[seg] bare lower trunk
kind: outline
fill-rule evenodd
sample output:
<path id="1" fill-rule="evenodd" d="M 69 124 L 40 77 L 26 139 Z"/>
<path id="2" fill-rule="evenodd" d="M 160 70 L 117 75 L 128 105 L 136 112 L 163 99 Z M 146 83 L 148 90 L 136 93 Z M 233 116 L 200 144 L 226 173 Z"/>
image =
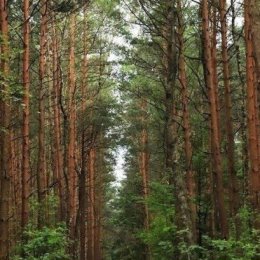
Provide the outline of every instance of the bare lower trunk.
<path id="1" fill-rule="evenodd" d="M 89 152 L 88 159 L 88 179 L 87 183 L 88 193 L 88 200 L 87 221 L 87 260 L 95 260 L 95 214 L 94 216 L 95 195 L 94 191 L 95 185 L 95 170 L 96 152 L 95 148 L 91 148 Z"/>

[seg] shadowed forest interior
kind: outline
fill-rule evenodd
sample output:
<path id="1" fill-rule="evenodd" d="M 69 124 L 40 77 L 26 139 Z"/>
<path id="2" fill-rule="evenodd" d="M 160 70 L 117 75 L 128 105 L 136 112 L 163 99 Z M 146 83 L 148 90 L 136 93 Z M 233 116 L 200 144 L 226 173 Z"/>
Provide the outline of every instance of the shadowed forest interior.
<path id="1" fill-rule="evenodd" d="M 212 260 L 260 260 L 260 0 L 0 0 L 0 260 Z"/>

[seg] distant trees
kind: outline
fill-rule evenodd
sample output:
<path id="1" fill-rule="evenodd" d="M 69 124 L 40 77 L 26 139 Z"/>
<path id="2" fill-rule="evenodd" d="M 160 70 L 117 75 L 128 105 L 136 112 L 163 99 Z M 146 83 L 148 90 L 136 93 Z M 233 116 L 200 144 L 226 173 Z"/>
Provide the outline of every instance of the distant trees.
<path id="1" fill-rule="evenodd" d="M 251 113 L 245 103 L 244 86 L 246 71 L 242 69 L 241 64 L 246 64 L 246 56 L 243 52 L 243 42 L 239 31 L 243 29 L 235 25 L 234 13 L 240 10 L 234 3 L 203 1 L 196 7 L 180 1 L 170 3 L 163 1 L 157 3 L 148 1 L 133 1 L 122 6 L 128 8 L 130 17 L 125 26 L 127 31 L 122 34 L 133 45 L 122 53 L 129 59 L 124 59 L 123 78 L 127 79 L 122 84 L 122 88 L 127 90 L 126 97 L 130 105 L 128 109 L 131 113 L 128 123 L 141 134 L 142 128 L 133 118 L 139 109 L 132 107 L 146 99 L 147 105 L 148 131 L 149 141 L 148 145 L 149 157 L 149 187 L 155 182 L 172 184 L 173 190 L 175 217 L 169 228 L 177 227 L 176 234 L 183 232 L 180 237 L 171 236 L 175 248 L 174 255 L 176 259 L 187 256 L 190 252 L 180 250 L 183 242 L 188 248 L 197 243 L 202 246 L 206 245 L 205 235 L 213 238 L 232 239 L 234 233 L 238 236 L 244 232 L 238 227 L 242 220 L 241 211 L 245 204 L 241 202 L 255 197 L 255 202 L 249 204 L 255 212 L 258 177 L 253 181 L 254 190 L 248 183 L 252 182 L 247 174 L 247 148 L 255 150 L 251 154 L 250 172 L 258 170 L 257 148 L 258 96 L 255 82 L 252 92 L 247 94 L 248 104 L 254 100 L 255 104 L 251 103 Z M 133 130 L 125 133 L 129 150 L 127 165 L 127 174 L 137 167 L 132 160 L 138 156 L 137 151 L 142 150 L 143 142 L 136 143 L 137 133 Z M 151 245 L 153 226 L 150 226 L 144 240 L 149 246 L 150 254 L 153 259 L 157 247 Z M 246 70 L 253 80 L 256 53 L 252 52 L 248 56 L 251 60 L 251 67 Z M 240 111 L 245 111 L 251 122 L 246 125 Z M 131 22 L 138 28 L 140 34 L 132 33 Z M 196 253 L 189 257 L 203 259 L 203 253 Z M 251 35 L 248 42 L 251 52 L 254 48 Z M 138 225 L 139 208 L 137 204 L 135 210 Z M 144 204 L 144 215 L 149 200 L 149 195 Z M 150 213 L 151 223 L 157 214 Z M 249 140 L 248 144 L 245 134 L 248 129 Z M 129 185 L 134 178 L 128 175 Z M 216 42 L 221 39 L 221 46 Z M 122 190 L 128 185 L 127 180 Z M 250 85 L 247 79 L 247 90 Z M 243 163 L 237 158 L 243 158 Z"/>

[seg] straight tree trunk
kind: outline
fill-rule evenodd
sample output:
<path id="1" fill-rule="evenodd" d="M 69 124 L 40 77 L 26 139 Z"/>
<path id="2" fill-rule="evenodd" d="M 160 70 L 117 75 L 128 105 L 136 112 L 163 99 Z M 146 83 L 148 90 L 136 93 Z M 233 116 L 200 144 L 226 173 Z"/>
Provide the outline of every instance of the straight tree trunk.
<path id="1" fill-rule="evenodd" d="M 192 218 L 192 229 L 194 240 L 197 238 L 196 219 L 197 212 L 195 203 L 196 185 L 194 177 L 194 173 L 192 169 L 192 153 L 191 134 L 190 119 L 188 105 L 188 89 L 186 71 L 185 67 L 184 46 L 184 29 L 185 31 L 184 24 L 182 15 L 182 4 L 180 0 L 178 0 L 178 14 L 179 12 L 178 21 L 179 21 L 178 25 L 179 47 L 179 80 L 181 88 L 182 103 L 183 117 L 184 141 L 184 146 L 186 161 L 186 182 L 189 198 L 189 206 Z"/>
<path id="2" fill-rule="evenodd" d="M 95 260 L 103 260 L 101 244 L 102 234 L 102 218 L 103 196 L 103 186 L 104 180 L 103 182 L 104 164 L 104 147 L 103 149 L 104 141 L 104 132 L 101 130 L 98 136 L 97 140 L 98 148 L 96 151 L 96 160 L 95 171 L 96 169 L 95 178 L 95 206 L 94 210 L 95 216 L 95 230 L 94 234 L 95 242 L 94 241 L 95 251 L 94 249 Z"/>
<path id="3" fill-rule="evenodd" d="M 94 190 L 95 186 L 95 171 L 96 153 L 96 149 L 97 148 L 93 147 L 89 150 L 88 161 L 88 191 L 88 200 L 87 221 L 87 260 L 95 260 L 95 214 L 94 210 L 95 202 L 95 194 Z"/>
<path id="4" fill-rule="evenodd" d="M 260 29 L 260 1 L 258 0 L 245 0 L 245 4 L 248 4 L 247 10 L 250 17 L 247 17 L 252 20 L 252 38 L 254 50 L 254 55 L 256 63 L 256 71 L 258 82 L 259 85 L 260 83 L 260 37 L 259 33 Z"/>
<path id="5" fill-rule="evenodd" d="M 185 180 L 185 176 L 176 166 L 176 156 L 177 148 L 176 150 L 177 131 L 176 114 L 175 95 L 176 79 L 178 67 L 177 60 L 177 35 L 175 31 L 177 25 L 176 12 L 176 4 L 172 1 L 167 1 L 165 12 L 166 22 L 162 29 L 163 43 L 162 42 L 163 56 L 162 58 L 164 70 L 165 107 L 166 124 L 165 125 L 165 152 L 166 162 L 165 164 L 169 177 L 170 184 L 174 186 L 175 190 L 174 196 L 176 197 L 175 203 L 177 215 L 176 216 L 176 221 L 178 229 L 187 229 L 190 231 L 185 233 L 184 237 L 182 238 L 188 245 L 192 245 L 195 241 L 193 235 L 192 218 L 188 201 L 188 192 Z M 179 258 L 176 259 L 183 259 L 188 256 L 178 251 Z M 189 255 L 192 260 L 195 256 L 189 254 Z"/>
<path id="6" fill-rule="evenodd" d="M 139 154 L 139 167 L 142 180 L 143 195 L 144 203 L 144 229 L 147 230 L 149 229 L 149 211 L 147 203 L 147 201 L 149 194 L 149 160 L 148 141 L 147 120 L 147 101 L 144 97 L 141 101 L 141 106 L 140 104 L 141 112 L 142 116 L 141 117 L 142 131 L 141 129 L 140 144 L 141 150 Z M 146 259 L 150 259 L 150 251 L 149 247 L 146 248 L 145 257 Z"/>
<path id="7" fill-rule="evenodd" d="M 12 163 L 10 159 L 11 153 L 11 144 L 10 113 L 10 103 L 8 95 L 0 98 L 0 165 L 0 260 L 9 260 L 10 242 L 10 197 L 11 195 L 10 190 L 11 186 L 10 179 L 12 172 L 11 173 L 12 168 L 10 167 Z M 9 74 L 8 57 L 9 59 L 8 36 L 8 23 L 7 2 L 8 1 L 4 0 L 0 2 L 0 11 L 1 49 L 0 71 L 3 82 L 7 82 L 7 78 Z M 2 83 L 0 87 L 0 92 L 5 93 L 9 93 L 6 85 Z"/>
<path id="8" fill-rule="evenodd" d="M 75 25 L 76 27 L 75 20 L 75 14 L 72 14 L 70 18 L 70 40 L 69 63 L 69 103 L 68 107 L 69 113 L 68 140 L 69 138 L 68 151 L 68 181 L 69 187 L 68 185 L 69 191 L 69 217 L 70 233 L 72 240 L 75 232 L 76 218 L 76 174 L 75 155 L 76 149 L 75 151 L 76 139 L 76 117 L 75 96 L 76 86 L 75 63 Z"/>
<path id="9" fill-rule="evenodd" d="M 234 149 L 235 145 L 234 140 L 234 131 L 232 115 L 232 107 L 231 90 L 230 79 L 229 60 L 228 53 L 227 34 L 228 30 L 227 25 L 227 21 L 226 17 L 227 13 L 226 8 L 226 0 L 220 0 L 219 4 L 220 12 L 221 33 L 222 51 L 223 73 L 224 80 L 225 98 L 224 106 L 225 108 L 225 118 L 227 146 L 227 162 L 229 177 L 229 190 L 230 216 L 233 217 L 236 215 L 238 208 L 238 194 L 235 168 Z"/>
<path id="10" fill-rule="evenodd" d="M 259 33 L 260 29 L 260 1 L 258 0 L 251 0 L 250 9 L 252 13 L 252 29 L 253 37 L 254 55 L 256 63 L 256 67 L 257 87 L 258 107 L 258 114 L 260 109 L 259 107 L 260 89 L 260 39 Z M 257 206 L 259 210 L 260 206 L 260 173 L 258 173 L 257 183 L 253 184 L 258 187 L 257 188 L 258 191 L 256 195 L 257 197 L 257 201 L 258 205 Z M 260 129 L 258 124 L 258 133 Z M 259 113 L 258 115 L 258 121 L 259 119 Z M 259 159 L 259 165 L 260 163 L 260 157 Z M 260 143 L 259 145 L 259 150 L 260 148 Z M 259 157 L 260 155 L 260 150 L 259 152 Z"/>
<path id="11" fill-rule="evenodd" d="M 46 80 L 46 54 L 47 54 L 46 50 L 47 41 L 46 37 L 47 29 L 47 3 L 45 0 L 41 0 L 40 4 L 41 8 L 40 12 L 41 14 L 40 29 L 40 46 L 39 69 L 39 118 L 38 141 L 39 146 L 38 155 L 37 179 L 38 202 L 40 206 L 38 213 L 38 227 L 41 228 L 44 223 L 44 210 L 46 210 L 43 205 L 44 199 L 44 195 L 46 187 L 46 182 L 45 147 L 45 101 L 44 80 Z"/>
<path id="12" fill-rule="evenodd" d="M 258 106 L 256 105 L 257 101 L 256 85 L 255 76 L 255 68 L 256 70 L 254 55 L 254 51 L 252 37 L 252 18 L 251 14 L 250 9 L 251 0 L 245 0 L 244 4 L 245 24 L 245 32 L 246 54 L 246 63 L 247 95 L 247 113 L 249 150 L 250 171 L 249 176 L 249 195 L 253 208 L 258 209 L 260 204 L 259 199 L 259 138 L 257 124 L 259 116 Z"/>
<path id="13" fill-rule="evenodd" d="M 80 260 L 86 260 L 86 207 L 87 203 L 86 196 L 87 195 L 86 188 L 87 163 L 88 158 L 87 157 L 87 151 L 88 147 L 87 146 L 86 125 L 84 119 L 83 121 L 81 131 L 81 171 L 79 177 L 79 222 L 80 228 L 79 226 L 80 232 Z M 83 22 L 84 26 L 83 39 L 83 50 L 82 73 L 82 78 L 81 93 L 82 97 L 81 106 L 81 117 L 84 118 L 86 113 L 87 105 L 86 100 L 87 102 L 87 97 L 86 93 L 88 88 L 88 61 L 87 56 L 88 50 L 87 45 L 87 27 L 86 8 L 84 11 L 84 18 Z"/>
<path id="14" fill-rule="evenodd" d="M 210 103 L 211 127 L 212 149 L 212 170 L 215 177 L 216 183 L 216 188 L 217 208 L 219 212 L 219 216 L 221 232 L 222 238 L 228 238 L 228 227 L 227 218 L 224 199 L 224 192 L 222 176 L 221 160 L 220 143 L 219 136 L 218 111 L 216 103 L 216 92 L 214 82 L 214 68 L 212 68 L 211 43 L 210 39 L 209 26 L 209 17 L 208 4 L 207 0 L 202 0 L 202 29 L 203 35 L 204 49 L 205 69 L 206 83 L 208 90 L 208 95 Z"/>
<path id="15" fill-rule="evenodd" d="M 30 171 L 29 144 L 29 88 L 30 84 L 29 67 L 29 51 L 30 53 L 29 44 L 30 30 L 29 19 L 30 15 L 29 4 L 29 0 L 23 0 L 23 13 L 24 17 L 23 30 L 23 71 L 22 69 L 23 77 L 23 87 L 24 91 L 23 98 L 23 116 L 22 139 L 22 195 L 21 226 L 23 230 L 28 222 L 29 216 L 29 184 L 30 176 L 29 169 Z"/>
<path id="16" fill-rule="evenodd" d="M 211 6 L 210 10 L 211 19 L 210 28 L 212 33 L 210 34 L 211 38 L 211 63 L 212 69 L 213 83 L 215 94 L 215 99 L 217 115 L 217 120 L 218 135 L 219 145 L 221 145 L 221 140 L 220 117 L 220 102 L 218 92 L 218 83 L 217 60 L 217 9 L 215 6 Z M 212 227 L 212 233 L 213 235 L 216 230 L 220 230 L 219 208 L 218 207 L 218 196 L 215 183 L 216 183 L 216 176 L 213 169 L 214 169 L 214 165 L 212 165 L 211 174 L 211 185 L 212 199 L 213 203 L 212 210 L 212 223 L 211 227 Z M 212 131 L 213 129 L 211 126 L 211 148 L 212 150 L 214 146 L 213 142 L 214 142 Z M 213 155 L 213 150 L 211 152 Z M 216 226 L 214 228 L 213 225 L 214 225 Z"/>
<path id="17" fill-rule="evenodd" d="M 53 56 L 52 54 L 53 72 L 53 96 L 54 130 L 54 141 L 55 145 L 54 150 L 54 182 L 58 185 L 55 185 L 55 192 L 59 197 L 59 219 L 64 220 L 65 211 L 63 195 L 64 186 L 64 182 L 62 177 L 63 175 L 63 156 L 62 152 L 61 127 L 61 122 L 60 99 L 61 89 L 60 82 L 59 67 L 58 63 L 59 61 L 58 57 L 59 57 L 58 51 L 59 47 L 55 25 L 54 18 L 53 16 L 52 27 L 52 37 L 53 39 L 52 44 Z"/>

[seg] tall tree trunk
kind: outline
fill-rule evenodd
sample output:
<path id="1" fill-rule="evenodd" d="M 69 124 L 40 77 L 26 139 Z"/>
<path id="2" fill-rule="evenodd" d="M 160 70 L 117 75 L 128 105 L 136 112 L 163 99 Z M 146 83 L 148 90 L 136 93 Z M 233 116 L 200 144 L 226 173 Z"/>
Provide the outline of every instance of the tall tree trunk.
<path id="1" fill-rule="evenodd" d="M 184 26 L 181 0 L 178 0 L 178 15 L 179 13 L 178 19 L 179 23 L 178 23 L 179 57 L 179 80 L 181 88 L 183 118 L 184 142 L 184 146 L 186 161 L 186 182 L 189 198 L 189 206 L 192 218 L 192 230 L 194 239 L 195 241 L 197 237 L 196 220 L 197 211 L 195 203 L 196 189 L 196 185 L 194 177 L 194 173 L 192 167 L 192 153 L 191 134 L 190 119 L 188 105 L 188 91 L 186 71 L 185 67 L 184 46 L 184 30 L 185 30 Z"/>
<path id="2" fill-rule="evenodd" d="M 222 175 L 221 161 L 220 143 L 219 136 L 218 111 L 216 103 L 216 92 L 214 82 L 214 72 L 212 66 L 211 45 L 209 29 L 209 17 L 208 4 L 207 0 L 202 0 L 202 26 L 204 49 L 205 68 L 206 83 L 208 90 L 208 95 L 210 103 L 211 127 L 212 149 L 212 170 L 215 177 L 216 185 L 217 210 L 219 211 L 219 218 L 220 222 L 221 234 L 223 238 L 228 238 L 228 227 L 227 218 L 224 199 L 224 193 Z"/>
<path id="3" fill-rule="evenodd" d="M 227 25 L 227 21 L 226 17 L 227 13 L 226 8 L 226 0 L 220 0 L 219 4 L 220 12 L 221 33 L 222 47 L 223 76 L 224 78 L 225 100 L 224 104 L 225 110 L 225 115 L 226 123 L 225 121 L 226 128 L 227 150 L 227 161 L 229 177 L 229 192 L 230 214 L 232 218 L 236 215 L 238 208 L 238 194 L 235 168 L 234 149 L 235 145 L 234 140 L 234 131 L 232 115 L 232 107 L 231 90 L 230 79 L 229 60 L 228 56 L 227 33 L 228 30 Z"/>
<path id="4" fill-rule="evenodd" d="M 105 157 L 104 150 L 104 133 L 101 129 L 98 137 L 97 140 L 98 147 L 96 153 L 96 163 L 95 167 L 96 171 L 95 176 L 95 206 L 94 210 L 95 216 L 95 227 L 94 236 L 95 240 L 94 244 L 95 250 L 94 256 L 95 254 L 95 260 L 103 260 L 101 244 L 102 228 L 102 217 L 103 195 L 103 184 L 104 162 L 104 155 Z"/>
<path id="5" fill-rule="evenodd" d="M 96 149 L 97 148 L 93 147 L 89 150 L 88 159 L 88 179 L 87 183 L 88 193 L 88 200 L 87 221 L 87 260 L 95 260 L 95 214 L 94 210 L 95 200 L 95 195 L 94 191 L 95 185 L 95 171 L 96 153 Z"/>
<path id="6" fill-rule="evenodd" d="M 169 175 L 170 184 L 174 186 L 175 190 L 174 196 L 176 197 L 175 203 L 177 215 L 176 216 L 176 221 L 178 229 L 188 229 L 189 231 L 183 237 L 179 239 L 178 243 L 184 242 L 191 246 L 194 242 L 192 222 L 192 217 L 189 208 L 187 187 L 185 180 L 185 175 L 176 166 L 176 151 L 177 153 L 176 144 L 177 137 L 176 108 L 175 102 L 174 104 L 176 88 L 176 78 L 178 65 L 177 64 L 177 36 L 175 30 L 177 25 L 176 12 L 176 4 L 172 1 L 167 1 L 166 6 L 166 14 L 165 12 L 166 21 L 163 27 L 163 49 L 164 82 L 165 96 L 165 109 L 166 123 L 165 134 L 166 162 L 165 166 Z M 179 259 L 183 259 L 188 256 L 178 251 Z M 195 257 L 189 254 L 190 259 L 191 258 Z"/>
<path id="7" fill-rule="evenodd" d="M 3 84 L 0 85 L 0 92 L 3 93 L 7 93 L 4 97 L 1 94 L 0 101 L 0 168 L 0 260 L 9 260 L 10 234 L 10 220 L 10 195 L 11 197 L 10 188 L 10 179 L 12 172 L 11 166 L 12 164 L 10 156 L 11 156 L 11 144 L 10 113 L 10 103 L 8 95 L 8 88 L 5 83 L 9 74 L 9 67 L 8 63 L 9 59 L 8 36 L 8 23 L 7 2 L 8 1 L 4 0 L 0 2 L 0 9 L 1 43 L 1 50 L 0 71 Z"/>
<path id="8" fill-rule="evenodd" d="M 76 131 L 75 133 L 76 127 L 76 118 L 75 95 L 76 87 L 75 64 L 75 25 L 76 27 L 75 20 L 75 14 L 72 14 L 70 20 L 70 41 L 69 64 L 69 104 L 68 108 L 69 112 L 69 127 L 68 132 L 69 136 L 68 137 L 69 141 L 68 148 L 68 169 L 69 191 L 69 204 L 70 232 L 72 236 L 75 231 L 76 217 L 76 170 L 75 159 Z"/>
<path id="9" fill-rule="evenodd" d="M 148 208 L 147 201 L 149 194 L 149 161 L 148 140 L 147 119 L 147 101 L 144 97 L 141 101 L 141 106 L 140 104 L 141 112 L 141 129 L 140 144 L 140 148 L 141 150 L 139 154 L 139 167 L 142 180 L 143 195 L 144 203 L 144 229 L 147 230 L 149 229 L 149 212 Z M 145 257 L 146 259 L 150 259 L 150 251 L 149 247 L 146 248 Z"/>
<path id="10" fill-rule="evenodd" d="M 65 211 L 63 195 L 64 188 L 63 171 L 63 158 L 62 151 L 61 128 L 61 121 L 60 100 L 60 96 L 61 92 L 59 67 L 58 63 L 59 61 L 58 57 L 59 57 L 58 51 L 59 47 L 55 25 L 54 17 L 53 16 L 52 27 L 52 47 L 53 53 L 52 57 L 53 69 L 53 99 L 54 121 L 54 141 L 55 145 L 54 150 L 54 182 L 56 183 L 55 187 L 55 192 L 59 197 L 59 220 L 65 220 L 64 215 L 65 215 Z"/>
<path id="11" fill-rule="evenodd" d="M 256 71 L 258 82 L 259 85 L 260 83 L 260 37 L 259 33 L 260 29 L 260 1 L 258 0 L 245 0 L 245 4 L 249 5 L 248 6 L 247 9 L 252 18 L 252 36 L 253 36 L 251 40 L 253 40 L 254 50 L 254 55 L 256 63 Z"/>
<path id="12" fill-rule="evenodd" d="M 21 222 L 21 226 L 23 230 L 28 222 L 29 216 L 29 187 L 30 175 L 29 171 L 30 165 L 29 166 L 30 161 L 29 154 L 29 87 L 30 83 L 29 70 L 29 51 L 30 53 L 29 44 L 30 30 L 29 19 L 30 15 L 29 4 L 29 0 L 24 0 L 23 5 L 24 22 L 23 25 L 23 87 L 24 91 L 23 98 L 23 117 L 22 140 L 22 201 Z"/>
<path id="13" fill-rule="evenodd" d="M 39 69 L 39 118 L 38 141 L 39 146 L 38 155 L 37 178 L 37 184 L 38 200 L 40 207 L 38 213 L 38 225 L 41 229 L 44 223 L 44 211 L 45 209 L 43 204 L 44 200 L 44 196 L 46 184 L 45 148 L 45 101 L 44 80 L 46 80 L 46 50 L 47 41 L 46 37 L 47 23 L 47 3 L 45 0 L 41 0 L 40 5 L 41 5 L 40 14 L 41 12 L 40 31 L 40 46 Z"/>
<path id="14" fill-rule="evenodd" d="M 81 166 L 81 171 L 79 175 L 78 182 L 79 180 L 79 222 L 80 228 L 79 226 L 80 232 L 80 238 L 79 236 L 80 242 L 80 252 L 79 257 L 80 255 L 80 260 L 85 260 L 86 258 L 86 173 L 87 175 L 86 166 L 86 149 L 84 145 L 85 144 L 82 144 L 81 157 L 82 157 Z M 84 143 L 85 138 L 84 134 L 82 134 L 83 139 L 82 140 Z"/>
<path id="15" fill-rule="evenodd" d="M 242 148 L 241 159 L 243 163 L 242 164 L 243 182 L 243 194 L 248 195 L 248 178 L 249 166 L 249 162 L 248 155 L 249 157 L 248 147 L 247 128 L 246 95 L 246 81 L 243 76 L 243 73 L 241 67 L 241 63 L 240 46 L 238 42 L 238 37 L 236 33 L 236 12 L 234 0 L 231 0 L 231 12 L 232 16 L 231 21 L 231 29 L 233 44 L 235 48 L 236 62 L 237 72 L 239 76 L 240 83 L 241 89 L 241 93 L 240 93 L 242 101 L 241 112 L 242 117 L 241 118 L 241 134 Z M 240 205 L 245 204 L 245 202 L 248 196 L 244 196 L 242 197 L 243 201 L 241 202 L 240 200 L 237 206 L 239 207 Z"/>
<path id="16" fill-rule="evenodd" d="M 245 32 L 246 54 L 246 63 L 247 95 L 247 115 L 248 127 L 249 149 L 250 172 L 249 175 L 249 190 L 250 200 L 254 208 L 259 208 L 260 204 L 259 197 L 259 138 L 257 126 L 257 123 L 259 116 L 258 106 L 256 105 L 257 99 L 256 87 L 255 74 L 255 65 L 253 44 L 252 37 L 252 22 L 250 8 L 251 0 L 245 0 L 244 4 L 245 24 Z"/>
<path id="17" fill-rule="evenodd" d="M 80 228 L 79 226 L 80 232 L 80 260 L 86 260 L 86 207 L 87 203 L 86 196 L 86 186 L 87 164 L 87 148 L 88 150 L 87 143 L 87 133 L 85 121 L 84 120 L 80 129 L 81 131 L 81 171 L 79 177 L 79 222 Z M 84 18 L 83 22 L 84 26 L 83 39 L 83 52 L 82 71 L 82 75 L 81 94 L 82 98 L 81 105 L 81 116 L 83 119 L 86 113 L 87 105 L 87 97 L 86 93 L 88 88 L 88 61 L 87 56 L 88 50 L 87 45 L 88 47 L 87 40 L 87 27 L 86 8 L 84 11 Z"/>
<path id="18" fill-rule="evenodd" d="M 253 37 L 254 51 L 254 55 L 256 63 L 256 67 L 257 85 L 257 95 L 258 99 L 260 99 L 260 38 L 259 34 L 260 28 L 260 1 L 258 0 L 251 0 L 250 8 L 252 11 L 252 29 Z M 256 195 L 257 196 L 258 210 L 260 206 L 260 173 L 258 173 L 258 179 L 256 184 L 254 185 L 257 186 L 258 191 Z M 259 100 L 258 101 L 258 114 L 260 109 L 259 106 Z M 258 121 L 259 119 L 259 113 L 258 115 Z M 260 158 L 259 159 L 259 165 L 260 163 Z M 259 145 L 259 150 L 260 148 L 260 143 Z M 260 152 L 259 151 L 259 155 L 260 157 Z M 258 130 L 259 132 L 259 127 Z"/>

